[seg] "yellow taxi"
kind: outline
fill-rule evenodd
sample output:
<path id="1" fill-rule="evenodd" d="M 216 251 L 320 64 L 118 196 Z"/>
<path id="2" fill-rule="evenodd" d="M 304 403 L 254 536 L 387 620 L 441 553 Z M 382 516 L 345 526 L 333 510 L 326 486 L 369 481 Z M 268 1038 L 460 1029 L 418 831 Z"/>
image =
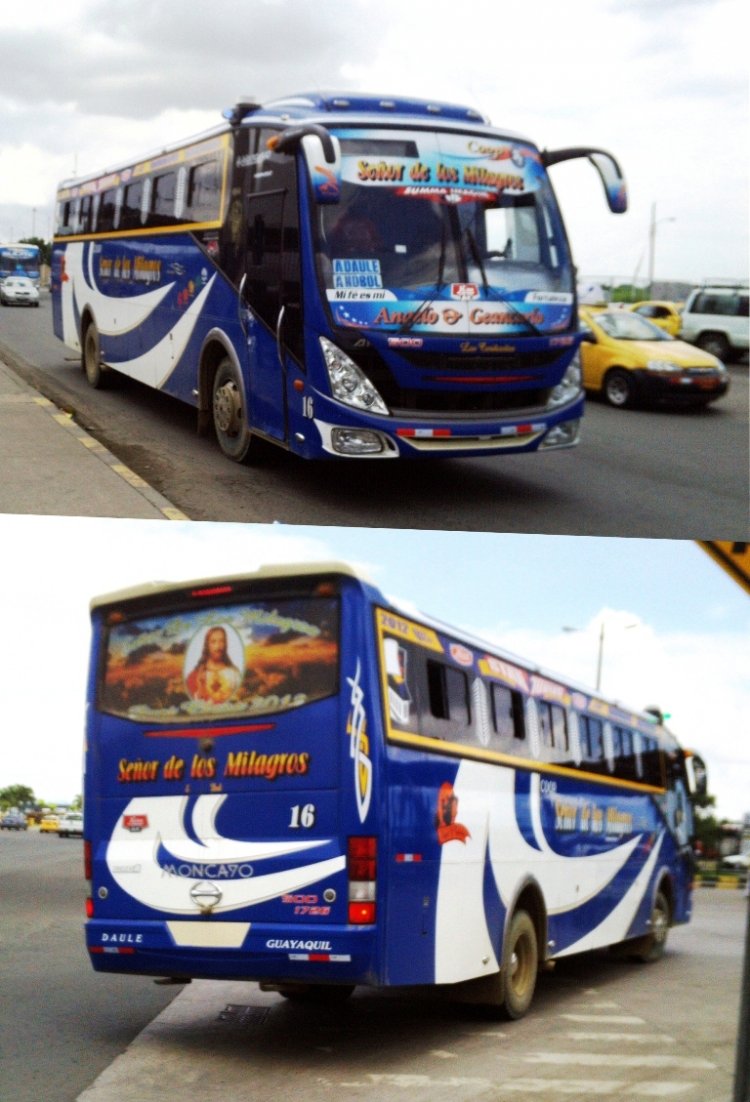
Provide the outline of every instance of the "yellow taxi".
<path id="1" fill-rule="evenodd" d="M 621 308 L 598 310 L 580 307 L 580 320 L 583 333 L 580 354 L 584 387 L 589 392 L 600 395 L 613 407 L 626 408 L 640 401 L 673 401 L 696 406 L 706 406 L 726 393 L 730 382 L 727 369 L 719 359 L 685 342 L 675 339 L 643 317 Z"/>
<path id="2" fill-rule="evenodd" d="M 666 301 L 643 301 L 628 305 L 627 309 L 650 321 L 667 332 L 670 336 L 678 337 L 681 326 L 681 312 L 678 304 Z"/>
<path id="3" fill-rule="evenodd" d="M 59 817 L 54 814 L 45 814 L 40 821 L 40 831 L 46 833 L 57 833 L 59 821 Z"/>

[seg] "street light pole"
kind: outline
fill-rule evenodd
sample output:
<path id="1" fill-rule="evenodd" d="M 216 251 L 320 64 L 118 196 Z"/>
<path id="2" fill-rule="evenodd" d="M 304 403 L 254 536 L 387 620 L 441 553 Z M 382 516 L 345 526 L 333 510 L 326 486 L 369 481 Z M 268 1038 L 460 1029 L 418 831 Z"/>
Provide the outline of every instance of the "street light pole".
<path id="1" fill-rule="evenodd" d="M 653 297 L 654 268 L 655 256 L 656 229 L 658 224 L 665 222 L 673 222 L 676 220 L 673 216 L 656 220 L 656 202 L 652 202 L 649 230 L 649 255 L 648 278 L 648 293 L 649 299 Z"/>
<path id="2" fill-rule="evenodd" d="M 601 690 L 605 633 L 605 619 L 602 618 L 598 635 L 597 659 L 595 689 L 598 694 Z M 587 630 L 571 626 L 563 626 L 562 630 L 565 632 L 582 632 Z M 623 630 L 630 630 L 640 626 L 638 622 L 623 625 Z"/>
<path id="3" fill-rule="evenodd" d="M 601 684 L 603 661 L 604 639 L 605 627 L 604 620 L 602 617 L 599 634 L 596 682 L 595 686 L 597 693 L 601 691 Z"/>

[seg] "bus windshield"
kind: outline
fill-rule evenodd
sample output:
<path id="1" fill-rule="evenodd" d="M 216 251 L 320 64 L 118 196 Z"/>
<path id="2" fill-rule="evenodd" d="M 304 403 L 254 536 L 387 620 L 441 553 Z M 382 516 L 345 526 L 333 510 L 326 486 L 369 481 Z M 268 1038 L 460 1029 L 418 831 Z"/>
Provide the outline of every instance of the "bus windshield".
<path id="1" fill-rule="evenodd" d="M 534 334 L 569 328 L 573 306 L 573 283 L 566 242 L 551 189 L 538 151 L 524 142 L 437 132 L 337 130 L 341 153 L 341 177 L 338 202 L 317 205 L 316 250 L 318 273 L 337 326 L 456 335 L 503 333 Z"/>
<path id="2" fill-rule="evenodd" d="M 338 601 L 334 598 L 254 600 L 191 610 L 181 609 L 110 624 L 97 693 L 100 711 L 129 719 L 168 723 L 248 715 L 257 716 L 285 711 L 336 694 L 338 686 Z"/>

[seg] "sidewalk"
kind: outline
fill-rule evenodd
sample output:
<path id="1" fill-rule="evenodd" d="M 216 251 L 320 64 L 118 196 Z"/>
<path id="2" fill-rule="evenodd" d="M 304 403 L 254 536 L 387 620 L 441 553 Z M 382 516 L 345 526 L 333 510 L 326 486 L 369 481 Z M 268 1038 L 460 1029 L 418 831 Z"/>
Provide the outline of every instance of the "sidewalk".
<path id="1" fill-rule="evenodd" d="M 8 365 L 0 361 L 0 513 L 183 520 L 188 518 L 76 424 L 71 418 L 19 377 Z"/>

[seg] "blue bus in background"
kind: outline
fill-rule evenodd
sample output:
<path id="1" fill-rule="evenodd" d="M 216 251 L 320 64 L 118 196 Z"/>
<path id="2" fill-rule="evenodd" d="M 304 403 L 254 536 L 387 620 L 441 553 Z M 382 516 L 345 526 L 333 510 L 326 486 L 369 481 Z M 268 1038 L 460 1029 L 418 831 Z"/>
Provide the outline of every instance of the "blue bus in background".
<path id="1" fill-rule="evenodd" d="M 59 186 L 52 268 L 54 332 L 79 353 L 89 382 L 97 388 L 119 372 L 196 406 L 200 432 L 214 430 L 223 452 L 238 462 L 251 456 L 253 438 L 263 438 L 303 457 L 465 456 L 569 447 L 577 443 L 583 406 L 574 266 L 546 168 L 562 160 L 586 156 L 600 173 L 611 210 L 626 210 L 625 184 L 616 161 L 605 151 L 583 148 L 541 152 L 526 138 L 495 128 L 471 108 L 435 102 L 313 93 L 268 103 L 239 102 L 217 129 L 153 156 Z"/>
<path id="2" fill-rule="evenodd" d="M 10 276 L 21 276 L 31 279 L 38 290 L 40 285 L 40 247 L 34 244 L 22 242 L 18 243 L 0 243 L 0 283 Z"/>
<path id="3" fill-rule="evenodd" d="M 290 998 L 344 998 L 356 987 L 444 986 L 457 998 L 496 1006 L 515 1019 L 529 1009 L 538 971 L 566 955 L 613 945 L 646 962 L 662 956 L 670 926 L 690 920 L 693 866 L 691 792 L 699 772 L 657 715 L 629 710 L 451 628 L 398 608 L 345 565 L 265 568 L 248 576 L 140 587 L 93 600 L 84 784 L 84 838 L 89 892 L 85 941 L 95 970 L 188 979 L 194 977 L 253 980 Z"/>

